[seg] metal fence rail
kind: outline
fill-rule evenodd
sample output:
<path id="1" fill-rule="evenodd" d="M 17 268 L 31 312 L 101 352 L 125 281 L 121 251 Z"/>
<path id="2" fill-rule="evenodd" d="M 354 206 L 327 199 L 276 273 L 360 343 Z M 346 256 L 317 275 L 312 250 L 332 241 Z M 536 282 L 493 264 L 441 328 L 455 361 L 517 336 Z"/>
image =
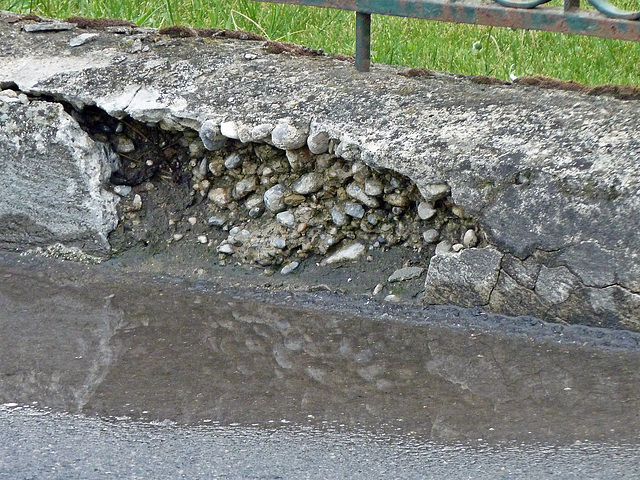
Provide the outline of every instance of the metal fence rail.
<path id="1" fill-rule="evenodd" d="M 456 23 L 463 23 L 557 32 L 633 41 L 640 41 L 640 11 L 624 11 L 605 0 L 587 0 L 596 10 L 580 9 L 580 0 L 564 0 L 564 7 L 540 6 L 552 0 L 494 0 L 483 2 L 468 0 L 255 0 L 265 2 L 332 8 L 356 12 L 356 67 L 358 71 L 367 72 L 370 67 L 370 36 L 371 14 L 390 15 Z"/>

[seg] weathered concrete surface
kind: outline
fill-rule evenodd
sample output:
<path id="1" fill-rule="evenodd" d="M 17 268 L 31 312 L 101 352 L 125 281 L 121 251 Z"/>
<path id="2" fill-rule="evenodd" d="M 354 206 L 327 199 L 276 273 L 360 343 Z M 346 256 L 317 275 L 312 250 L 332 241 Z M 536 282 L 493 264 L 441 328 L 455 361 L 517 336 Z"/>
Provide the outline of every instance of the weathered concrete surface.
<path id="1" fill-rule="evenodd" d="M 247 142 L 268 142 L 286 151 L 291 164 L 327 152 L 348 161 L 394 170 L 414 181 L 425 200 L 474 224 L 481 240 L 478 249 L 490 248 L 493 268 L 476 269 L 476 253 L 439 251 L 427 276 L 426 302 L 476 305 L 512 315 L 531 314 L 554 320 L 640 328 L 640 242 L 635 221 L 640 213 L 636 165 L 640 152 L 638 103 L 526 87 L 480 85 L 445 74 L 426 79 L 400 77 L 397 68 L 377 66 L 371 74 L 359 75 L 349 63 L 323 57 L 294 57 L 266 54 L 262 43 L 196 38 L 168 39 L 148 30 L 122 35 L 101 31 L 88 43 L 72 48 L 68 43 L 82 32 L 77 30 L 31 34 L 3 22 L 0 28 L 0 86 L 69 103 L 79 110 L 91 104 L 118 118 L 128 117 L 169 130 L 198 130 L 206 148 L 217 149 L 227 138 Z M 445 198 L 434 199 L 433 192 L 444 186 Z M 460 243 L 466 229 L 447 241 Z"/>
<path id="2" fill-rule="evenodd" d="M 117 159 L 101 144 L 94 142 L 64 110 L 60 104 L 48 102 L 22 102 L 19 98 L 0 94 L 0 222 L 2 229 L 0 236 L 0 247 L 13 248 L 24 246 L 47 246 L 58 241 L 69 247 L 79 247 L 88 253 L 105 253 L 109 248 L 107 237 L 117 224 L 116 196 L 102 187 L 108 182 Z"/>

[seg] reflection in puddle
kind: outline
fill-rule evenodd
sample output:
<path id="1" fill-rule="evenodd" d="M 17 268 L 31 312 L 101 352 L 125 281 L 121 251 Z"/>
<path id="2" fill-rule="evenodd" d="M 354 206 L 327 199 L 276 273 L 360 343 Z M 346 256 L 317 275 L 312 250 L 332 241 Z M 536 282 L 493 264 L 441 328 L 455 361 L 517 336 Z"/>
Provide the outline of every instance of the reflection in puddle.
<path id="1" fill-rule="evenodd" d="M 53 276 L 39 278 L 31 272 L 0 270 L 0 321 L 5 334 L 0 341 L 0 403 L 16 402 L 107 416 L 128 416 L 147 420 L 168 419 L 183 423 L 219 422 L 223 424 L 260 425 L 285 424 L 346 427 L 442 440 L 501 440 L 569 442 L 576 440 L 637 440 L 640 405 L 640 355 L 630 352 L 578 347 L 522 337 L 513 338 L 423 324 L 388 321 L 235 300 L 219 293 L 191 289 L 179 284 L 139 279 L 91 277 L 63 282 Z"/>

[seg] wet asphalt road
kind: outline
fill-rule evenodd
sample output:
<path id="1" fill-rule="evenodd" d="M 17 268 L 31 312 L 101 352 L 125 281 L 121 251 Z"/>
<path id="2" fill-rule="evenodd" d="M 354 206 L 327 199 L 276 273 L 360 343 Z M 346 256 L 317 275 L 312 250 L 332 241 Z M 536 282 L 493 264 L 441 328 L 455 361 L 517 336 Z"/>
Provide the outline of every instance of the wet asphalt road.
<path id="1" fill-rule="evenodd" d="M 436 309 L 408 310 L 351 301 L 351 310 L 332 297 L 283 295 L 266 302 L 253 292 L 232 292 L 223 286 L 125 272 L 105 266 L 84 266 L 51 260 L 3 255 L 0 262 L 0 417 L 0 478 L 503 478 L 640 478 L 640 334 L 548 325 L 529 319 L 512 320 L 470 312 Z"/>

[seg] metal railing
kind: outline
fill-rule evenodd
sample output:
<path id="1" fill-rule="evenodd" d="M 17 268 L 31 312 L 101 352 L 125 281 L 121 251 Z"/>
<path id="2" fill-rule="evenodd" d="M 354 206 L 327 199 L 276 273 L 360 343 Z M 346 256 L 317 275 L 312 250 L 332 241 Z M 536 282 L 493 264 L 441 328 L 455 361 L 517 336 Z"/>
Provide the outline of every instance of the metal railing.
<path id="1" fill-rule="evenodd" d="M 580 9 L 580 0 L 564 0 L 564 7 L 540 6 L 552 0 L 491 0 L 491 2 L 481 2 L 470 0 L 255 0 L 263 2 L 300 5 L 331 8 L 356 12 L 356 69 L 361 72 L 370 71 L 371 14 L 390 15 L 456 23 L 462 23 L 556 32 L 632 41 L 640 41 L 640 12 L 622 10 L 605 0 L 587 0 L 596 10 Z"/>

